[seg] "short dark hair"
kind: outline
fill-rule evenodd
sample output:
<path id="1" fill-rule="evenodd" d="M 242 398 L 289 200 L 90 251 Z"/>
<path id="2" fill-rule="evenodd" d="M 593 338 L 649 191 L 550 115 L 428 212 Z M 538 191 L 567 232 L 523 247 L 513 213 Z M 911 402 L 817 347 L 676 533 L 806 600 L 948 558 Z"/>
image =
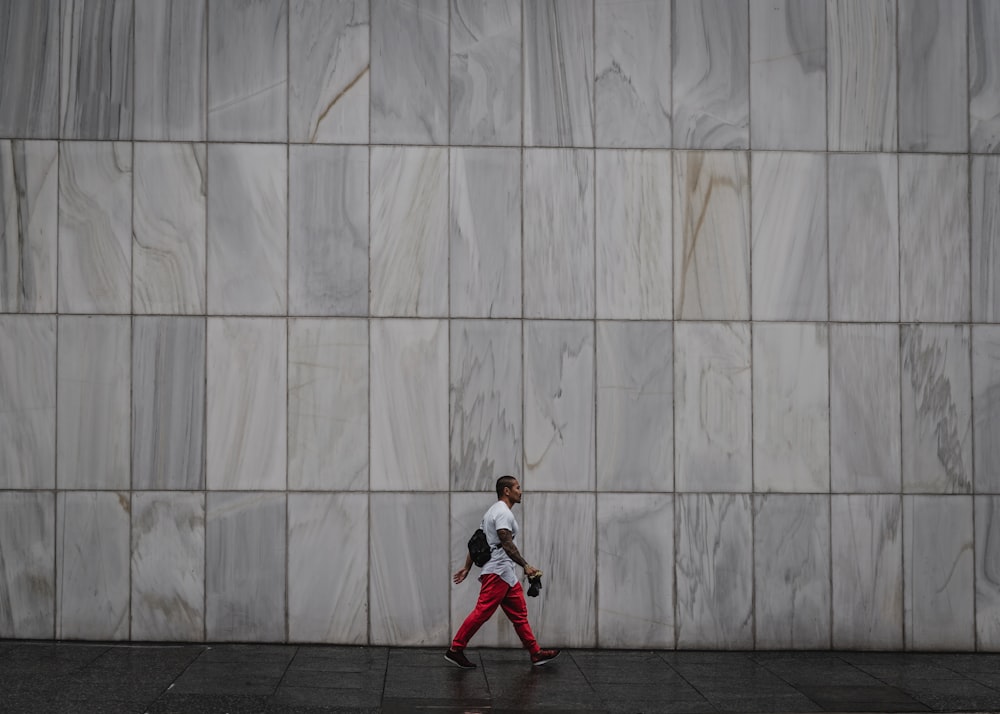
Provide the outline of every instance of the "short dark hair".
<path id="1" fill-rule="evenodd" d="M 498 499 L 503 497 L 504 490 L 507 488 L 512 488 L 517 481 L 516 478 L 510 475 L 505 475 L 498 478 L 496 485 L 496 491 Z"/>

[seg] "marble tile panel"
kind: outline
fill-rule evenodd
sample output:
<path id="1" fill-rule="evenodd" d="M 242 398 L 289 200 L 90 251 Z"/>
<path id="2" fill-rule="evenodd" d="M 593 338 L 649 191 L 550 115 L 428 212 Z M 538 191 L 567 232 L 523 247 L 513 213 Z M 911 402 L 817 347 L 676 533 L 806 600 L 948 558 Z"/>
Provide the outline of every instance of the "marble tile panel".
<path id="1" fill-rule="evenodd" d="M 171 314 L 204 314 L 206 307 L 206 215 L 207 183 L 206 149 L 204 144 L 158 143 L 136 143 L 134 168 L 132 250 L 133 269 L 132 290 L 133 309 L 138 313 Z"/>
<path id="2" fill-rule="evenodd" d="M 674 497 L 670 494 L 598 494 L 597 499 L 597 552 L 598 610 L 597 614 L 598 646 L 613 648 L 674 648 L 674 595 L 673 591 L 674 535 Z"/>
<path id="3" fill-rule="evenodd" d="M 594 328 L 591 322 L 532 321 L 524 323 L 524 488 L 536 491 L 588 491 L 595 487 L 595 410 Z"/>
<path id="4" fill-rule="evenodd" d="M 319 642 L 349 644 L 366 644 L 368 635 L 368 575 L 369 553 L 368 494 L 288 494 L 288 640 L 294 642 Z"/>
<path id="5" fill-rule="evenodd" d="M 900 296 L 901 320 L 926 322 L 939 321 L 968 321 L 970 317 L 970 266 L 969 165 L 967 156 L 905 154 L 899 156 L 899 174 Z"/>
<path id="6" fill-rule="evenodd" d="M 209 141 L 285 141 L 287 137 L 288 81 L 288 0 L 211 0 L 208 5 L 208 47 L 207 123 Z"/>
<path id="7" fill-rule="evenodd" d="M 56 277 L 58 241 L 57 231 L 58 191 L 58 144 L 53 141 L 0 141 L 0 312 L 56 312 Z"/>
<path id="8" fill-rule="evenodd" d="M 56 138 L 58 134 L 60 68 L 59 63 L 60 41 L 60 9 L 58 3 L 29 0 L 7 0 L 0 9 L 0 26 L 5 28 L 4 42 L 0 47 L 0 137 Z"/>
<path id="9" fill-rule="evenodd" d="M 288 487 L 293 490 L 359 490 L 368 488 L 369 398 L 369 334 L 367 321 L 360 319 L 329 320 L 323 319 L 298 319 L 289 321 L 288 408 Z"/>
<path id="10" fill-rule="evenodd" d="M 207 266 L 208 311 L 212 314 L 283 314 L 286 309 L 287 287 L 287 147 L 278 145 L 254 145 L 210 144 L 208 150 Z"/>
<path id="11" fill-rule="evenodd" d="M 286 637 L 286 541 L 287 507 L 285 494 L 243 493 L 209 493 L 207 497 L 205 547 L 206 569 L 206 637 L 207 641 L 252 642 L 284 641 Z"/>
<path id="12" fill-rule="evenodd" d="M 825 493 L 830 490 L 829 431 L 829 338 L 827 325 L 811 323 L 757 323 L 753 330 L 753 443 L 754 491 Z"/>
<path id="13" fill-rule="evenodd" d="M 1000 153 L 1000 41 L 1000 6 L 993 0 L 970 0 L 968 7 L 969 19 L 968 33 L 970 148 L 971 152 L 988 153 Z"/>
<path id="14" fill-rule="evenodd" d="M 596 309 L 598 318 L 625 319 L 670 319 L 672 315 L 673 252 L 672 247 L 672 166 L 669 151 L 612 151 L 596 152 L 596 270 L 597 278 Z"/>
<path id="15" fill-rule="evenodd" d="M 370 643 L 374 645 L 415 646 L 443 646 L 450 641 L 448 593 L 450 588 L 448 497 L 443 494 L 371 494 L 371 520 L 369 582 L 370 602 Z"/>
<path id="16" fill-rule="evenodd" d="M 976 621 L 976 641 L 979 651 L 1000 651 L 1000 568 L 1000 496 L 976 496 L 975 500 L 975 557 L 976 597 L 975 601 Z"/>
<path id="17" fill-rule="evenodd" d="M 973 446 L 974 489 L 976 493 L 987 493 L 1000 494 L 1000 326 L 974 325 L 972 329 L 972 374 Z"/>
<path id="18" fill-rule="evenodd" d="M 131 640 L 200 642 L 204 638 L 205 614 L 205 497 L 203 493 L 183 492 L 137 492 L 132 494 L 131 551 Z"/>
<path id="19" fill-rule="evenodd" d="M 524 311 L 526 317 L 568 319 L 593 317 L 595 313 L 594 274 L 595 206 L 594 173 L 594 152 L 579 150 L 527 150 L 524 155 L 523 181 Z"/>
<path id="20" fill-rule="evenodd" d="M 0 410 L 0 488 L 51 488 L 55 486 L 56 442 L 56 317 L 49 316 L 0 315 L 0 402 L 3 406 Z"/>
<path id="21" fill-rule="evenodd" d="M 596 326 L 597 394 L 597 486 L 600 491 L 660 492 L 673 490 L 673 332 L 670 322 L 623 322 L 598 322 Z"/>
<path id="22" fill-rule="evenodd" d="M 749 149 L 749 26 L 748 3 L 725 0 L 674 0 L 672 4 L 673 20 L 672 48 L 673 60 L 673 146 L 677 148 L 700 149 Z"/>
<path id="23" fill-rule="evenodd" d="M 59 489 L 127 489 L 130 483 L 130 371 L 131 326 L 129 317 L 91 316 L 61 316 L 58 320 L 57 411 L 57 463 L 56 484 Z"/>
<path id="24" fill-rule="evenodd" d="M 901 330 L 901 396 L 903 493 L 968 493 L 972 491 L 972 400 L 970 350 L 970 330 L 968 326 L 936 325 L 902 325 Z"/>
<path id="25" fill-rule="evenodd" d="M 678 319 L 710 319 L 725 320 L 750 319 L 750 200 L 748 155 L 744 152 L 676 152 L 674 156 L 673 260 L 674 316 Z"/>
<path id="26" fill-rule="evenodd" d="M 903 499 L 903 529 L 904 615 L 906 648 L 912 650 L 973 650 L 975 641 L 974 590 L 973 500 L 972 496 L 931 496 L 905 495 Z"/>
<path id="27" fill-rule="evenodd" d="M 838 493 L 897 493 L 901 487 L 900 385 L 899 381 L 900 349 L 899 327 L 895 325 L 834 324 L 830 326 L 830 427 L 831 491 Z"/>
<path id="28" fill-rule="evenodd" d="M 59 166 L 58 271 L 58 311 L 65 313 L 129 313 L 131 308 L 132 145 L 124 142 L 68 142 L 61 145 Z"/>
<path id="29" fill-rule="evenodd" d="M 564 146 L 585 147 L 594 145 L 594 3 L 575 0 L 535 0 L 523 4 L 524 88 L 523 144 L 527 146 Z"/>
<path id="30" fill-rule="evenodd" d="M 60 640 L 125 640 L 129 638 L 130 566 L 130 504 L 127 492 L 78 492 L 58 492 L 56 496 L 56 618 L 55 639 Z"/>
<path id="31" fill-rule="evenodd" d="M 449 116 L 449 13 L 448 0 L 416 0 L 402 4 L 394 0 L 371 0 L 371 141 L 377 143 L 412 144 L 447 144 Z"/>
<path id="32" fill-rule="evenodd" d="M 371 314 L 380 316 L 437 317 L 446 315 L 448 308 L 448 284 L 441 276 L 448 261 L 448 226 L 449 162 L 447 149 L 426 147 L 372 147 L 370 163 L 371 229 L 370 250 Z"/>
<path id="33" fill-rule="evenodd" d="M 1000 202 L 995 199 L 1000 190 L 1000 156 L 971 156 L 971 195 L 972 311 L 972 319 L 976 322 L 1000 322 Z"/>
<path id="34" fill-rule="evenodd" d="M 522 470 L 523 447 L 522 442 L 522 324 L 513 320 L 453 320 L 450 329 L 450 483 L 453 490 L 473 491 L 493 489 L 497 478 L 505 473 L 520 474 Z"/>
<path id="35" fill-rule="evenodd" d="M 898 4 L 898 54 L 899 150 L 906 151 L 966 152 L 969 140 L 969 113 L 967 27 L 967 3 L 941 3 L 936 0 L 907 0 Z"/>
<path id="36" fill-rule="evenodd" d="M 674 328 L 675 483 L 677 491 L 749 491 L 752 487 L 751 331 L 747 323 L 679 323 Z"/>
<path id="37" fill-rule="evenodd" d="M 132 489 L 199 490 L 205 488 L 205 395 L 206 323 L 204 318 L 186 317 L 135 317 L 133 323 L 132 358 Z"/>
<path id="38" fill-rule="evenodd" d="M 448 323 L 440 320 L 373 320 L 370 327 L 371 411 L 371 490 L 447 490 L 449 481 L 448 414 L 449 406 Z"/>
<path id="39" fill-rule="evenodd" d="M 833 495 L 831 506 L 832 540 L 832 574 L 833 648 L 838 649 L 871 650 L 902 650 L 903 644 L 902 501 L 898 495 Z"/>
<path id="40" fill-rule="evenodd" d="M 286 488 L 286 416 L 287 334 L 285 321 L 280 319 L 210 318 L 207 327 L 206 439 L 207 443 L 206 470 L 208 489 L 278 490 Z"/>
<path id="41" fill-rule="evenodd" d="M 752 307 L 754 320 L 799 320 L 822 321 L 828 318 L 827 166 L 824 154 L 762 151 L 753 153 L 751 160 L 752 270 Z"/>
<path id="42" fill-rule="evenodd" d="M 368 256 L 369 242 L 368 189 L 368 152 L 367 147 L 291 146 L 289 161 L 289 307 L 291 314 L 367 316 L 368 308 Z"/>
<path id="43" fill-rule="evenodd" d="M 370 66 L 370 20 L 369 3 L 362 0 L 289 0 L 289 140 L 294 142 L 367 144 L 369 139 Z"/>
<path id="44" fill-rule="evenodd" d="M 0 573 L 0 637 L 14 639 L 49 639 L 53 637 L 56 587 L 55 576 L 55 494 L 40 492 L 32 493 L 0 492 L 0 560 L 5 564 Z"/>
<path id="45" fill-rule="evenodd" d="M 687 649 L 751 649 L 753 644 L 753 552 L 751 496 L 746 494 L 678 494 L 676 513 L 677 647 Z"/>
<path id="46" fill-rule="evenodd" d="M 160 2 L 142 2 L 135 4 L 135 102 L 134 137 L 139 140 L 201 141 L 206 139 L 207 46 L 207 0 L 168 0 Z"/>
<path id="47" fill-rule="evenodd" d="M 61 61 L 61 135 L 62 139 L 127 140 L 132 139 L 134 106 L 133 47 L 134 0 L 62 0 Z"/>
<path id="48" fill-rule="evenodd" d="M 830 319 L 840 321 L 895 321 L 899 319 L 899 257 L 898 174 L 897 157 L 889 154 L 844 155 L 830 155 L 828 159 L 830 295 Z"/>
<path id="49" fill-rule="evenodd" d="M 832 151 L 894 151 L 897 146 L 897 0 L 827 0 L 827 115 L 828 149 Z"/>
<path id="50" fill-rule="evenodd" d="M 520 317 L 522 312 L 521 247 L 521 153 L 520 149 L 456 148 L 450 149 L 450 256 L 450 312 L 452 316 L 471 317 Z"/>
<path id="51" fill-rule="evenodd" d="M 452 144 L 516 146 L 521 141 L 522 80 L 521 3 L 516 0 L 450 0 L 450 140 Z"/>
<path id="52" fill-rule="evenodd" d="M 669 147 L 671 143 L 671 3 L 657 0 L 595 0 L 595 65 L 596 145 L 602 147 Z"/>

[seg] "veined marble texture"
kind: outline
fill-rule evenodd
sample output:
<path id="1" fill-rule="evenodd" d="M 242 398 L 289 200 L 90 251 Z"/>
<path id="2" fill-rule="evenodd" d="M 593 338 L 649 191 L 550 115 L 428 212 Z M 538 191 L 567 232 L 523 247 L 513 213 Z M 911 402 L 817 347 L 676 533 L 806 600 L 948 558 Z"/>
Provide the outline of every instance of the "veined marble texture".
<path id="1" fill-rule="evenodd" d="M 830 326 L 830 430 L 831 490 L 836 493 L 895 493 L 901 489 L 900 384 L 899 380 L 900 354 L 899 327 L 893 324 L 835 324 Z"/>
<path id="2" fill-rule="evenodd" d="M 523 4 L 524 52 L 524 97 L 523 142 L 525 146 L 566 146 L 585 147 L 594 145 L 594 3 L 575 0 L 533 0 Z"/>
<path id="3" fill-rule="evenodd" d="M 57 226 L 58 196 L 58 144 L 53 141 L 0 141 L 0 312 L 54 312 L 56 308 L 56 270 L 58 245 Z"/>
<path id="4" fill-rule="evenodd" d="M 369 586 L 370 598 L 370 644 L 399 646 L 444 645 L 450 639 L 448 594 L 450 586 L 448 516 L 449 501 L 446 494 L 371 494 L 371 506 Z M 470 581 L 467 586 L 474 587 L 476 581 Z"/>
<path id="5" fill-rule="evenodd" d="M 289 307 L 292 314 L 321 315 L 368 315 L 369 188 L 367 147 L 290 146 L 289 217 Z"/>
<path id="6" fill-rule="evenodd" d="M 673 490 L 673 335 L 671 322 L 600 322 L 596 323 L 597 417 L 597 486 L 600 491 L 664 492 Z"/>
<path id="7" fill-rule="evenodd" d="M 158 2 L 139 1 L 135 6 L 135 113 L 134 138 L 144 140 L 202 141 L 206 139 L 207 45 L 207 0 L 162 0 Z"/>
<path id="8" fill-rule="evenodd" d="M 451 489 L 465 491 L 492 490 L 499 475 L 522 473 L 522 377 L 521 322 L 513 320 L 453 320 L 450 329 L 450 397 Z"/>
<path id="9" fill-rule="evenodd" d="M 830 155 L 828 159 L 829 203 L 830 319 L 840 321 L 897 321 L 899 317 L 899 238 L 897 157 L 889 154 Z"/>
<path id="10" fill-rule="evenodd" d="M 908 493 L 968 493 L 972 491 L 972 396 L 970 366 L 970 330 L 968 326 L 936 325 L 902 325 L 901 330 L 902 462 L 903 472 L 903 492 Z"/>
<path id="11" fill-rule="evenodd" d="M 827 0 L 827 105 L 828 149 L 832 151 L 894 151 L 897 146 L 897 0 Z"/>
<path id="12" fill-rule="evenodd" d="M 294 490 L 360 490 L 368 487 L 369 397 L 369 337 L 367 320 L 359 319 L 297 319 L 289 321 L 288 376 L 288 488 Z"/>
<path id="13" fill-rule="evenodd" d="M 0 411 L 0 488 L 51 488 L 55 486 L 56 426 L 56 317 L 49 316 L 0 315 L 0 404 L 4 404 Z"/>
<path id="14" fill-rule="evenodd" d="M 772 152 L 753 152 L 751 162 L 752 266 L 752 307 L 754 320 L 800 320 L 823 321 L 828 318 L 827 165 L 826 155 L 817 153 Z"/>
<path id="15" fill-rule="evenodd" d="M 55 640 L 124 640 L 129 638 L 130 562 L 130 515 L 131 507 L 127 493 L 115 492 L 58 492 L 56 496 L 56 617 Z"/>
<path id="16" fill-rule="evenodd" d="M 972 650 L 975 646 L 973 528 L 973 498 L 969 496 L 931 496 L 907 495 L 903 498 L 903 554 L 905 639 L 909 650 Z"/>
<path id="17" fill-rule="evenodd" d="M 58 321 L 57 411 L 57 463 L 56 486 L 61 489 L 127 489 L 130 484 L 130 364 L 131 326 L 129 317 L 93 316 L 59 316 Z"/>
<path id="18" fill-rule="evenodd" d="M 975 501 L 975 518 L 976 598 L 975 602 L 976 618 L 976 642 L 980 651 L 1000 651 L 1000 497 L 992 496 L 976 496 Z"/>
<path id="19" fill-rule="evenodd" d="M 752 487 L 751 334 L 748 323 L 699 323 L 677 322 L 674 327 L 675 482 L 677 491 L 749 491 Z"/>
<path id="20" fill-rule="evenodd" d="M 292 642 L 333 642 L 345 644 L 365 644 L 368 636 L 368 571 L 369 555 L 368 494 L 288 494 L 288 639 Z"/>
<path id="21" fill-rule="evenodd" d="M 744 152 L 676 152 L 674 156 L 673 262 L 674 270 L 674 316 L 678 319 L 746 320 L 750 318 L 750 203 L 748 154 Z"/>
<path id="22" fill-rule="evenodd" d="M 1000 494 L 1000 326 L 974 325 L 972 329 L 972 360 L 973 456 L 974 489 L 976 493 L 991 493 Z"/>
<path id="23" fill-rule="evenodd" d="M 287 507 L 285 494 L 243 493 L 209 493 L 207 497 L 205 546 L 206 568 L 206 640 L 211 641 L 246 641 L 251 642 L 284 641 L 286 636 L 286 539 Z"/>
<path id="24" fill-rule="evenodd" d="M 288 0 L 208 0 L 208 72 L 207 105 L 208 139 L 212 141 L 285 141 L 287 137 L 288 79 Z"/>
<path id="25" fill-rule="evenodd" d="M 898 4 L 898 34 L 899 150 L 904 151 L 933 151 L 964 152 L 968 150 L 969 132 L 969 101 L 967 31 L 967 3 L 942 3 L 937 0 L 907 0 Z"/>
<path id="26" fill-rule="evenodd" d="M 524 469 L 523 486 L 533 491 L 589 491 L 595 486 L 594 364 L 594 323 L 583 322 L 529 321 L 524 323 Z"/>
<path id="27" fill-rule="evenodd" d="M 454 147 L 450 151 L 450 308 L 452 316 L 473 317 L 520 317 L 522 312 L 521 229 L 521 149 L 467 148 Z"/>
<path id="28" fill-rule="evenodd" d="M 696 648 L 751 649 L 753 642 L 753 553 L 751 497 L 746 494 L 678 494 L 676 512 L 677 648 Z"/>
<path id="29" fill-rule="evenodd" d="M 458 144 L 517 146 L 521 138 L 522 72 L 521 3 L 517 0 L 450 0 L 450 142 Z"/>
<path id="30" fill-rule="evenodd" d="M 968 8 L 969 16 L 969 105 L 971 152 L 1000 153 L 1000 41 L 1000 30 L 1000 6 L 992 0 L 970 0 Z"/>
<path id="31" fill-rule="evenodd" d="M 371 490 L 436 491 L 447 490 L 449 481 L 448 412 L 448 323 L 440 320 L 372 320 L 370 328 L 371 354 L 370 440 L 371 444 Z"/>
<path id="32" fill-rule="evenodd" d="M 132 364 L 132 489 L 197 490 L 205 488 L 205 378 L 206 324 L 204 318 L 186 317 L 135 317 L 133 321 Z"/>
<path id="33" fill-rule="evenodd" d="M 59 311 L 65 313 L 127 313 L 131 311 L 132 217 L 132 145 L 124 142 L 66 142 L 61 145 L 59 165 L 58 294 Z"/>
<path id="34" fill-rule="evenodd" d="M 203 493 L 180 492 L 134 492 L 132 496 L 131 557 L 131 639 L 153 641 L 200 641 L 204 638 L 205 574 L 205 497 Z"/>
<path id="35" fill-rule="evenodd" d="M 834 495 L 831 504 L 832 541 L 833 645 L 834 649 L 875 650 L 903 650 L 903 611 L 902 504 L 899 495 Z"/>
<path id="36" fill-rule="evenodd" d="M 674 0 L 672 45 L 673 59 L 673 146 L 677 148 L 700 149 L 749 149 L 749 26 L 748 3 L 725 0 Z"/>
<path id="37" fill-rule="evenodd" d="M 595 63 L 596 145 L 602 147 L 669 147 L 671 143 L 671 3 L 658 0 L 595 0 Z"/>
<path id="38" fill-rule="evenodd" d="M 133 202 L 133 265 L 132 298 L 136 313 L 204 314 L 206 302 L 206 200 L 207 193 L 206 149 L 204 144 L 135 143 Z"/>
<path id="39" fill-rule="evenodd" d="M 972 156 L 971 161 L 971 187 L 972 319 L 976 322 L 1000 322 L 1000 201 L 995 200 L 1000 190 L 1000 156 Z"/>
<path id="40" fill-rule="evenodd" d="M 596 309 L 598 318 L 625 319 L 670 319 L 672 315 L 673 253 L 672 242 L 672 166 L 670 153 L 665 151 L 602 151 L 596 152 L 596 270 L 597 278 Z"/>
<path id="41" fill-rule="evenodd" d="M 210 144 L 208 150 L 207 268 L 209 314 L 282 314 L 286 311 L 287 231 L 287 147 L 278 145 L 256 145 Z"/>
<path id="42" fill-rule="evenodd" d="M 969 165 L 967 156 L 904 154 L 899 157 L 900 204 L 899 208 L 901 321 L 966 321 L 970 319 L 970 225 L 968 180 Z"/>
<path id="43" fill-rule="evenodd" d="M 60 12 L 59 3 L 30 0 L 7 0 L 0 9 L 0 27 L 5 28 L 4 42 L 0 47 L 0 137 L 56 138 L 58 134 L 60 69 L 59 63 L 60 41 Z"/>
<path id="44" fill-rule="evenodd" d="M 286 488 L 286 383 L 287 365 L 286 322 L 279 319 L 209 318 L 207 333 L 206 440 L 207 446 L 206 487 L 215 490 L 279 490 Z"/>
<path id="45" fill-rule="evenodd" d="M 377 143 L 423 144 L 448 144 L 449 102 L 449 15 L 448 0 L 414 0 L 404 3 L 393 0 L 371 0 L 371 141 Z"/>
<path id="46" fill-rule="evenodd" d="M 780 0 L 763 2 L 749 2 L 750 102 L 750 142 L 754 149 L 826 150 L 826 0 Z"/>
<path id="47" fill-rule="evenodd" d="M 597 498 L 597 518 L 598 646 L 616 648 L 674 648 L 674 598 L 673 589 L 674 567 L 674 497 L 670 494 L 599 494 Z"/>
<path id="48" fill-rule="evenodd" d="M 754 497 L 755 522 L 754 541 L 754 568 L 756 648 L 765 649 L 776 648 L 793 649 L 828 649 L 830 645 L 830 611 L 831 593 L 830 570 L 830 508 L 829 495 L 814 495 L 761 494 Z"/>
<path id="49" fill-rule="evenodd" d="M 568 319 L 593 317 L 595 313 L 594 272 L 594 222 L 595 218 L 594 155 L 591 151 L 538 149 L 525 151 L 523 174 L 524 313 L 526 317 Z"/>
<path id="50" fill-rule="evenodd" d="M 371 233 L 370 242 L 371 314 L 379 316 L 434 317 L 446 316 L 448 308 L 448 282 L 441 277 L 448 262 L 448 150 L 444 148 L 418 147 L 372 147 L 370 161 Z"/>
<path id="51" fill-rule="evenodd" d="M 289 0 L 289 139 L 294 142 L 367 144 L 369 139 L 370 61 L 370 46 L 369 3 L 362 0 Z"/>
<path id="52" fill-rule="evenodd" d="M 4 564 L 0 574 L 0 638 L 16 638 L 50 639 L 54 632 L 55 592 L 54 570 L 55 556 L 55 494 L 40 492 L 32 493 L 0 492 L 0 561 Z"/>
<path id="53" fill-rule="evenodd" d="M 61 63 L 61 93 L 62 139 L 127 140 L 132 139 L 134 102 L 133 93 L 133 28 L 134 0 L 62 0 Z"/>

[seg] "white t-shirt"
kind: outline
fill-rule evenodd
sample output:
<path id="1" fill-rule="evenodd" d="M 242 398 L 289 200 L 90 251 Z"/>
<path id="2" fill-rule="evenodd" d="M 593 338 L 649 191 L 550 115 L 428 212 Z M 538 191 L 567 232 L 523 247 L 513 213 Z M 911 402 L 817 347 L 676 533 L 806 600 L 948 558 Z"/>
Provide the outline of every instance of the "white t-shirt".
<path id="1" fill-rule="evenodd" d="M 480 575 L 480 579 L 485 575 L 492 573 L 496 574 L 510 586 L 514 587 L 519 583 L 515 570 L 515 564 L 500 545 L 500 541 L 497 531 L 501 529 L 509 530 L 515 540 L 519 531 L 518 523 L 511 510 L 504 501 L 499 500 L 485 512 L 480 528 L 484 531 L 488 543 L 492 549 L 491 558 L 482 568 Z"/>

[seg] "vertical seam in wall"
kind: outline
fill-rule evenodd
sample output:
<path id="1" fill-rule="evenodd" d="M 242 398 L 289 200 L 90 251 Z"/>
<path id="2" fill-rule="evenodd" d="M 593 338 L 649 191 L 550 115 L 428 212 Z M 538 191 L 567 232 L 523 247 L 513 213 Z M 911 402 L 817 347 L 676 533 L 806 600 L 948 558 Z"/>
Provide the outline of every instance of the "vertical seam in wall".
<path id="1" fill-rule="evenodd" d="M 53 463 L 53 559 L 52 565 L 54 592 L 52 605 L 53 619 L 52 626 L 53 640 L 58 639 L 59 606 L 61 582 L 58 568 L 60 549 L 59 537 L 64 534 L 65 526 L 60 527 L 59 522 L 59 438 L 59 339 L 60 315 L 59 290 L 60 286 L 59 273 L 61 214 L 61 175 L 62 157 L 61 124 L 63 95 L 62 90 L 63 11 L 62 0 L 56 2 L 58 77 L 57 122 L 55 138 L 56 144 L 56 212 L 55 298 L 53 307 L 55 323 L 55 362 L 54 369 L 55 385 L 54 445 L 55 451 Z"/>
<path id="2" fill-rule="evenodd" d="M 446 392 L 448 421 L 447 426 L 447 510 L 446 551 L 448 562 L 447 572 L 450 576 L 452 564 L 450 560 L 452 543 L 453 516 L 452 511 L 452 491 L 453 485 L 451 457 L 452 424 L 453 414 L 451 403 L 452 312 L 451 299 L 451 262 L 452 192 L 451 175 L 452 153 L 451 66 L 451 27 L 452 1 L 448 0 L 447 46 L 447 134 L 445 147 L 446 173 L 446 263 L 446 288 L 447 294 L 445 311 L 446 319 Z M 454 589 L 449 578 L 447 604 L 448 608 L 446 618 L 449 623 L 449 636 L 454 630 L 454 624 L 451 620 Z"/>
<path id="3" fill-rule="evenodd" d="M 751 148 L 751 77 L 751 57 L 750 0 L 746 0 L 747 26 L 747 63 L 746 67 L 747 95 L 746 205 L 747 272 L 746 276 L 747 298 L 747 316 L 750 338 L 750 371 L 751 379 L 750 390 L 751 424 L 750 446 L 751 450 L 750 466 L 751 470 L 751 490 L 755 491 L 755 478 L 754 397 L 753 377 L 754 373 L 753 352 L 754 317 L 753 306 L 753 205 L 752 201 L 753 189 L 753 156 Z M 757 650 L 756 587 L 756 493 L 750 497 L 751 519 L 751 641 L 753 650 Z"/>
<path id="4" fill-rule="evenodd" d="M 291 19 L 291 0 L 285 0 L 286 30 L 286 63 L 285 138 L 286 159 L 285 170 L 286 185 L 285 222 L 285 285 L 286 289 L 285 314 L 286 361 L 284 367 L 285 395 L 285 514 L 286 518 L 284 532 L 285 541 L 284 586 L 284 632 L 285 642 L 290 642 L 290 603 L 289 599 L 290 581 L 290 533 L 291 527 L 289 497 L 289 468 L 290 452 L 289 385 L 288 380 L 291 344 L 290 267 L 290 216 L 291 212 L 290 193 L 291 168 L 290 153 L 291 136 L 290 131 L 290 92 L 291 76 L 290 53 L 291 35 L 290 31 Z"/>
<path id="5" fill-rule="evenodd" d="M 135 356 L 135 270 L 134 266 L 135 240 L 135 179 L 136 159 L 135 128 L 137 103 L 135 90 L 136 80 L 135 57 L 136 52 L 135 29 L 137 8 L 133 3 L 131 21 L 131 98 L 132 106 L 130 114 L 130 180 L 131 188 L 129 204 L 130 216 L 129 249 L 130 256 L 129 269 L 129 277 L 130 333 L 129 337 L 130 351 L 128 364 L 129 384 L 129 418 L 127 426 L 129 485 L 129 529 L 127 554 L 129 579 L 127 637 L 131 642 L 133 631 L 133 595 L 134 575 L 131 561 L 133 548 L 135 500 L 134 496 L 135 480 L 133 451 L 135 447 L 133 434 L 134 412 L 134 386 L 135 376 L 133 367 Z"/>
<path id="6" fill-rule="evenodd" d="M 203 1 L 204 24 L 204 84 L 202 137 L 204 141 L 204 167 L 205 219 L 204 224 L 205 272 L 203 277 L 204 293 L 204 303 L 202 307 L 204 324 L 203 383 L 204 393 L 202 403 L 203 418 L 202 431 L 203 444 L 202 455 L 203 470 L 201 483 L 204 533 L 202 540 L 203 562 L 202 584 L 203 596 L 202 625 L 202 642 L 207 641 L 208 637 L 208 565 L 207 561 L 209 533 L 208 488 L 208 456 L 209 446 L 208 433 L 209 363 L 208 356 L 210 339 L 208 278 L 209 249 L 208 244 L 210 193 L 209 171 L 210 172 L 208 125 L 209 103 L 210 21 L 209 0 Z"/>
<path id="7" fill-rule="evenodd" d="M 973 602 L 973 651 L 980 651 L 982 645 L 980 638 L 978 604 L 978 563 L 979 553 L 977 533 L 977 509 L 976 436 L 976 397 L 974 363 L 975 338 L 973 276 L 974 265 L 972 243 L 973 207 L 972 193 L 973 189 L 973 153 L 971 123 L 971 89 L 970 85 L 972 18 L 972 2 L 967 2 L 965 27 L 966 55 L 965 107 L 967 111 L 966 130 L 966 168 L 967 186 L 966 197 L 968 210 L 967 233 L 967 240 L 969 264 L 969 310 L 967 314 L 969 322 L 969 350 L 971 394 L 970 399 L 970 413 L 971 419 L 970 438 L 971 460 L 970 464 L 972 504 Z"/>
<path id="8" fill-rule="evenodd" d="M 366 603 L 366 617 L 367 623 L 366 643 L 370 645 L 372 641 L 372 602 L 371 573 L 373 552 L 372 541 L 372 403 L 371 395 L 372 379 L 371 371 L 372 363 L 372 292 L 371 288 L 372 262 L 371 240 L 372 232 L 372 113 L 371 109 L 375 86 L 374 75 L 372 68 L 374 56 L 373 51 L 373 8 L 374 0 L 368 0 L 369 101 L 368 114 L 367 177 L 368 238 L 367 242 L 368 262 L 367 299 L 366 320 L 368 339 L 367 402 L 368 406 L 367 413 L 368 428 L 367 439 L 367 473 L 368 481 L 366 495 L 368 517 L 367 522 Z"/>
<path id="9" fill-rule="evenodd" d="M 590 114 L 592 134 L 592 177 L 590 215 L 592 223 L 592 304 L 591 309 L 592 323 L 592 350 L 593 360 L 592 369 L 594 409 L 591 426 L 593 437 L 593 476 L 592 485 L 594 496 L 594 567 L 598 570 L 600 553 L 599 546 L 598 491 L 598 397 L 599 388 L 597 366 L 598 355 L 597 342 L 597 218 L 596 210 L 597 180 L 596 97 L 596 49 L 597 17 L 595 0 L 591 0 L 590 5 L 592 37 L 592 70 L 589 79 L 591 85 L 590 100 Z M 600 646 L 600 596 L 599 579 L 595 576 L 593 586 L 594 608 L 594 647 Z"/>

